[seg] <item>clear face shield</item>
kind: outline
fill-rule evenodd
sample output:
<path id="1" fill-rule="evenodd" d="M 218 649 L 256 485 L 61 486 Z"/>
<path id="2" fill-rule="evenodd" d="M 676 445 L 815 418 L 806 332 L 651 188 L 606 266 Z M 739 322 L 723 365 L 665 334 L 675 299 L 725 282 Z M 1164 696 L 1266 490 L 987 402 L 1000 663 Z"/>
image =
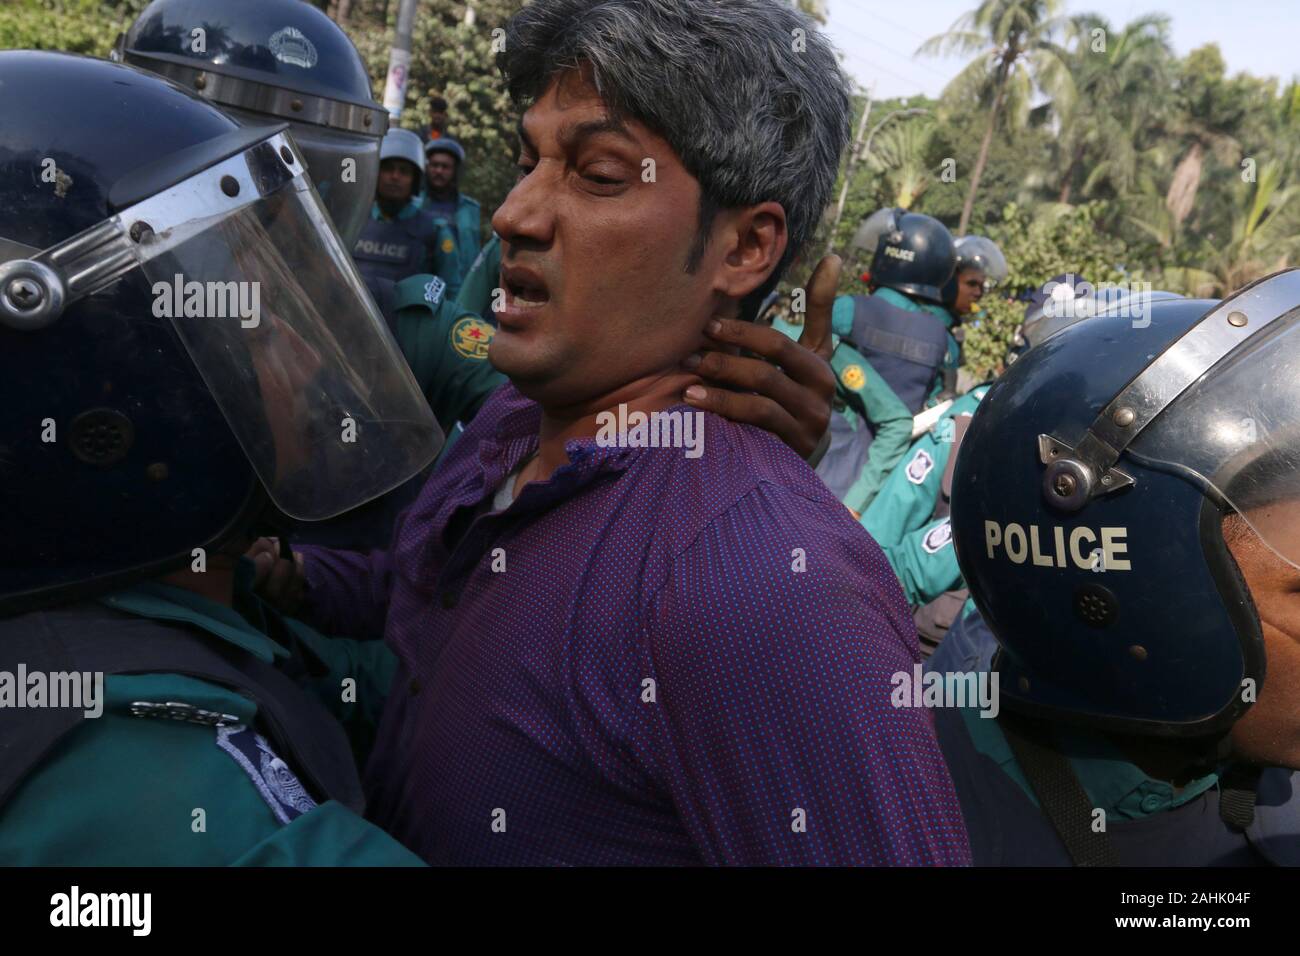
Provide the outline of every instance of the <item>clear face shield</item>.
<path id="1" fill-rule="evenodd" d="M 860 225 L 851 242 L 850 248 L 861 256 L 862 261 L 869 264 L 872 260 L 882 235 L 896 229 L 896 211 L 891 208 L 882 208 L 871 215 Z"/>
<path id="2" fill-rule="evenodd" d="M 982 236 L 966 236 L 956 240 L 955 247 L 957 258 L 957 271 L 971 267 L 980 269 L 985 275 L 984 287 L 986 292 L 995 288 L 1005 281 L 1009 273 L 1008 265 L 999 247 L 991 240 Z"/>
<path id="3" fill-rule="evenodd" d="M 274 504 L 291 517 L 306 521 L 327 519 L 372 500 L 418 473 L 441 449 L 443 433 L 305 174 L 304 159 L 287 133 L 276 131 L 219 162 L 122 210 L 119 214 L 54 247 L 0 264 L 0 322 L 33 331 L 58 320 L 66 306 L 139 268 L 152 288 L 154 317 L 169 320 Z M 19 250 L 0 243 L 0 259 Z"/>
<path id="4" fill-rule="evenodd" d="M 321 126 L 291 121 L 290 127 L 293 138 L 305 160 L 311 180 L 347 250 L 353 249 L 369 216 L 374 200 L 382 135 L 366 135 L 336 130 Z M 268 123 L 268 117 L 227 106 L 224 110 L 244 126 L 262 126 Z"/>
<path id="5" fill-rule="evenodd" d="M 1183 474 L 1202 484 L 1236 510 L 1267 545 L 1288 562 L 1300 569 L 1300 269 L 1265 278 L 1223 301 L 1156 358 L 1106 406 L 1074 450 L 1061 445 L 1069 459 L 1049 464 L 1044 486 L 1049 495 L 1054 485 L 1067 511 L 1080 506 L 1088 495 L 1104 494 L 1131 484 L 1119 456 L 1125 452 L 1147 467 Z"/>

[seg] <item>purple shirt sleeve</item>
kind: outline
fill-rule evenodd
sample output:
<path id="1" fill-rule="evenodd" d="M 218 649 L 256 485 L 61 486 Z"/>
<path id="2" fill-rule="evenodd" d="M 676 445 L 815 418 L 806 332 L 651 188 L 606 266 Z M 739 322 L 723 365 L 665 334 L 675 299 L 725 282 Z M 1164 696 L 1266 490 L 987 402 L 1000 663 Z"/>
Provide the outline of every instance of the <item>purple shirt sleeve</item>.
<path id="1" fill-rule="evenodd" d="M 361 639 L 382 639 L 388 610 L 392 568 L 389 552 L 376 550 L 368 554 L 303 545 L 296 548 L 303 556 L 307 587 L 305 601 L 300 618 L 324 633 Z"/>
<path id="2" fill-rule="evenodd" d="M 793 864 L 962 865 L 971 862 L 962 816 L 927 712 L 891 706 L 892 676 L 920 661 L 910 612 L 881 551 L 851 519 L 776 486 L 763 484 L 714 521 L 675 559 L 649 625 L 649 646 L 659 705 L 654 748 L 666 788 L 694 841 L 710 864 Z M 769 529 L 759 540 L 743 530 L 757 524 Z"/>

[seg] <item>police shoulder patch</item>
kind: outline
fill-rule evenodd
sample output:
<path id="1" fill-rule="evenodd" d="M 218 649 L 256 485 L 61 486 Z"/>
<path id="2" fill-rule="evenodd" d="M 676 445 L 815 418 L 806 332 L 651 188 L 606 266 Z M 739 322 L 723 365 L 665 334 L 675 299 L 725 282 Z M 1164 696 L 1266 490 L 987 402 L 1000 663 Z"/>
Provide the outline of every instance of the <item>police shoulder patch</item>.
<path id="1" fill-rule="evenodd" d="M 924 537 L 922 541 L 922 549 L 929 554 L 934 554 L 951 544 L 952 536 L 952 531 L 949 519 L 945 518 L 942 522 L 934 526 Z"/>
<path id="2" fill-rule="evenodd" d="M 453 325 L 450 336 L 452 345 L 456 352 L 464 358 L 480 360 L 487 359 L 488 348 L 495 333 L 493 326 L 474 315 L 465 315 Z"/>
<path id="3" fill-rule="evenodd" d="M 853 364 L 846 367 L 841 374 L 841 380 L 845 387 L 855 391 L 860 391 L 865 383 L 865 373 L 861 366 L 856 364 Z"/>
<path id="4" fill-rule="evenodd" d="M 297 817 L 315 808 L 317 804 L 287 764 L 274 753 L 269 743 L 261 736 L 242 724 L 216 727 L 218 747 L 231 756 L 247 775 L 261 797 L 280 824 L 287 824 Z"/>
<path id="5" fill-rule="evenodd" d="M 934 458 L 923 448 L 918 450 L 906 466 L 905 475 L 911 483 L 920 485 L 934 468 Z"/>
<path id="6" fill-rule="evenodd" d="M 442 240 L 441 248 L 444 253 L 451 253 L 455 248 L 453 240 L 449 237 Z"/>

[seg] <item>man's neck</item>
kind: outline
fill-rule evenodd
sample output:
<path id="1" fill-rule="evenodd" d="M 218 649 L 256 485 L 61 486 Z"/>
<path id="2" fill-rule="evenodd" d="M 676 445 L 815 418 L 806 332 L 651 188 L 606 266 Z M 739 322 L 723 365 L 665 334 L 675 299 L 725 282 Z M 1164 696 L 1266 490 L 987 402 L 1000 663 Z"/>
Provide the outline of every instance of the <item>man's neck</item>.
<path id="1" fill-rule="evenodd" d="M 429 194 L 432 200 L 436 202 L 450 202 L 455 200 L 457 195 L 457 188 L 453 185 L 440 190 L 429 187 Z"/>
<path id="2" fill-rule="evenodd" d="M 564 449 L 568 441 L 595 437 L 601 428 L 599 418 L 603 412 L 617 413 L 620 406 L 625 406 L 628 413 L 639 411 L 647 413 L 663 410 L 681 403 L 682 392 L 688 387 L 701 381 L 699 376 L 674 370 L 634 381 L 603 396 L 572 406 L 544 406 L 539 432 L 538 453 L 521 474 L 515 489 L 516 496 L 529 481 L 545 481 L 557 470 L 570 462 Z"/>

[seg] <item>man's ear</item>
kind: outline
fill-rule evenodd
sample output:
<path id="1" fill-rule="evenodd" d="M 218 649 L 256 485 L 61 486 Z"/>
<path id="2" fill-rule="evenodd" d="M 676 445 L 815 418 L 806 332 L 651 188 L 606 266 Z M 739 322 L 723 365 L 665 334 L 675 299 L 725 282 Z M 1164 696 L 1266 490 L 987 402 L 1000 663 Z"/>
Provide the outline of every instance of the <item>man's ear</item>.
<path id="1" fill-rule="evenodd" d="M 763 284 L 782 260 L 788 243 L 785 211 L 778 202 L 769 202 L 725 211 L 718 216 L 718 234 L 715 238 L 724 254 L 717 267 L 714 290 L 723 296 L 739 301 Z"/>

